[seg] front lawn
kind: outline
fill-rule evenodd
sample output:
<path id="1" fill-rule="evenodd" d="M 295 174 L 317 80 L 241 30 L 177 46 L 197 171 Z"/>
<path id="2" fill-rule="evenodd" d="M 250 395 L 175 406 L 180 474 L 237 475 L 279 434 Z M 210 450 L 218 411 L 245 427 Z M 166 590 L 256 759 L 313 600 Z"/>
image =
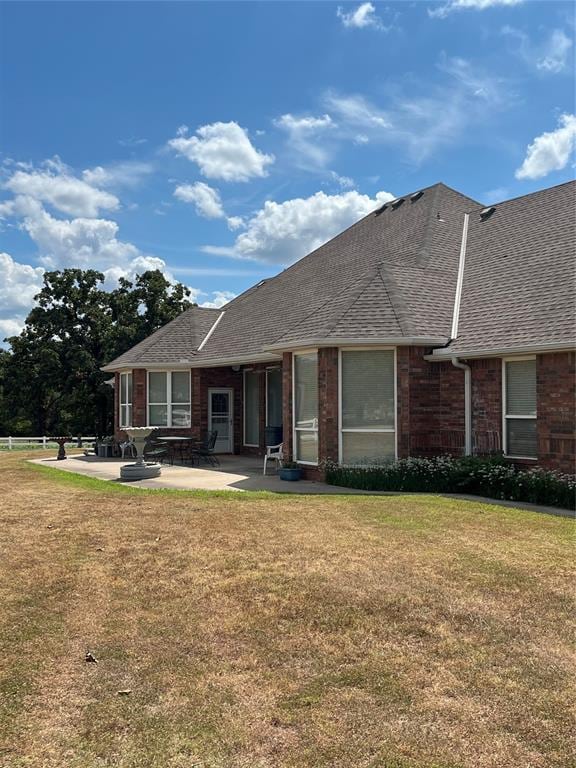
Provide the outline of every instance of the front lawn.
<path id="1" fill-rule="evenodd" d="M 0 767 L 5 768 L 548 768 L 573 766 L 574 638 L 574 521 L 534 513 L 439 497 L 286 496 L 139 491 L 27 465 L 21 455 L 0 455 Z M 84 661 L 89 650 L 99 663 Z"/>

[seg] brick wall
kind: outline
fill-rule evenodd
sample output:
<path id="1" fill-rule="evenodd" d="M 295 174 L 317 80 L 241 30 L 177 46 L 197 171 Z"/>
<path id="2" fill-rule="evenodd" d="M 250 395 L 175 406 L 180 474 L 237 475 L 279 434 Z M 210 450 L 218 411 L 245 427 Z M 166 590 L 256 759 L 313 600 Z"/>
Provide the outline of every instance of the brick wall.
<path id="1" fill-rule="evenodd" d="M 539 462 L 542 466 L 573 474 L 576 470 L 575 462 L 576 430 L 575 402 L 576 398 L 576 353 L 565 353 L 537 355 L 537 429 Z"/>
<path id="2" fill-rule="evenodd" d="M 338 386 L 338 371 L 339 355 L 338 348 L 321 348 L 318 352 L 318 393 L 319 411 L 318 415 L 319 421 L 319 461 L 330 460 L 337 462 L 339 454 L 339 439 Z"/>
<path id="3" fill-rule="evenodd" d="M 283 419 L 283 449 L 285 456 L 293 457 L 293 449 L 292 418 L 293 413 L 292 394 L 292 353 L 288 352 L 283 354 L 282 369 L 282 383 Z"/>

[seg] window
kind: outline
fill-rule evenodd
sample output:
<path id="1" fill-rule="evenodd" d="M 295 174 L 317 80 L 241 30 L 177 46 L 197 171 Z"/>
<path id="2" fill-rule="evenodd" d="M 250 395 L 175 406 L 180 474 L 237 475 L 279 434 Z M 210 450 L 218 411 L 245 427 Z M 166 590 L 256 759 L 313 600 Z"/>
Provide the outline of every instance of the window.
<path id="1" fill-rule="evenodd" d="M 275 427 L 281 427 L 283 422 L 282 399 L 282 370 L 278 368 L 267 369 L 266 376 L 267 391 L 266 396 L 266 426 Z"/>
<path id="2" fill-rule="evenodd" d="M 259 446 L 259 373 L 252 370 L 244 370 L 244 445 L 249 446 Z"/>
<path id="3" fill-rule="evenodd" d="M 132 426 L 132 373 L 130 372 L 120 374 L 120 394 L 119 398 L 120 406 L 120 416 L 119 423 L 120 427 Z"/>
<path id="4" fill-rule="evenodd" d="M 504 451 L 506 455 L 517 457 L 532 458 L 537 458 L 537 437 L 536 378 L 536 358 L 504 361 Z"/>
<path id="5" fill-rule="evenodd" d="M 294 459 L 300 462 L 311 464 L 317 464 L 318 460 L 318 371 L 317 352 L 312 353 L 294 354 L 294 361 L 293 378 L 294 384 Z"/>
<path id="6" fill-rule="evenodd" d="M 341 436 L 340 460 L 344 464 L 377 463 L 395 458 L 396 453 L 395 414 L 395 350 L 342 350 L 340 360 L 341 412 L 340 420 Z"/>
<path id="7" fill-rule="evenodd" d="M 148 376 L 148 426 L 181 427 L 191 427 L 190 382 L 190 371 L 171 371 L 155 372 L 149 371 Z"/>

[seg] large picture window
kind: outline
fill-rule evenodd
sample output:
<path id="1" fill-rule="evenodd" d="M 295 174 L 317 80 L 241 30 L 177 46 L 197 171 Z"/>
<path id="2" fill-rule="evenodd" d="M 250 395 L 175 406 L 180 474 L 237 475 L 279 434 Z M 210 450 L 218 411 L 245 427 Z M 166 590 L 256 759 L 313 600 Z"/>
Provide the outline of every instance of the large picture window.
<path id="1" fill-rule="evenodd" d="M 259 446 L 259 376 L 258 372 L 251 370 L 244 370 L 244 445 L 249 446 Z"/>
<path id="2" fill-rule="evenodd" d="M 190 375 L 189 371 L 169 371 L 155 372 L 149 371 L 148 376 L 148 425 L 162 427 L 191 427 Z"/>
<path id="3" fill-rule="evenodd" d="M 318 367 L 317 352 L 294 354 L 294 457 L 296 461 L 311 464 L 317 464 L 318 460 Z"/>
<path id="4" fill-rule="evenodd" d="M 536 383 L 536 358 L 527 359 L 509 360 L 504 361 L 504 453 L 513 457 L 537 458 L 537 428 Z"/>
<path id="5" fill-rule="evenodd" d="M 119 426 L 122 427 L 132 426 L 132 372 L 120 373 L 120 386 L 119 401 L 120 405 L 119 422 Z"/>
<path id="6" fill-rule="evenodd" d="M 372 464 L 395 459 L 396 450 L 395 417 L 395 350 L 341 350 L 340 380 L 341 392 L 341 462 L 348 465 L 361 464 Z"/>

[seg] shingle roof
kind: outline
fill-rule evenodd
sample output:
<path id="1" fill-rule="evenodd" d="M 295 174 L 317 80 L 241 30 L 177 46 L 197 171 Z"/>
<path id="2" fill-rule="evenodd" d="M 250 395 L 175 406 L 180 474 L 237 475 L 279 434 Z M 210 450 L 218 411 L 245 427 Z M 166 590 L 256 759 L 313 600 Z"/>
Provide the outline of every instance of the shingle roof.
<path id="1" fill-rule="evenodd" d="M 109 366 L 118 367 L 136 365 L 190 362 L 198 353 L 198 348 L 209 332 L 218 318 L 221 314 L 221 310 L 197 307 L 192 307 L 114 360 Z"/>
<path id="2" fill-rule="evenodd" d="M 490 215 L 483 219 L 475 212 L 470 218 L 457 338 L 444 350 L 436 350 L 436 355 L 489 350 L 501 350 L 535 346 L 574 344 L 576 337 L 576 308 L 575 301 L 576 269 L 576 182 L 570 182 L 498 204 Z"/>
<path id="3" fill-rule="evenodd" d="M 272 279 L 261 282 L 218 310 L 193 308 L 107 366 L 110 370 L 122 365 L 175 363 L 190 360 L 203 365 L 277 355 L 280 350 L 318 341 L 401 339 L 427 339 L 431 346 L 448 345 L 434 353 L 442 355 L 531 344 L 562 343 L 574 339 L 574 198 L 576 186 L 573 182 L 499 204 L 489 218 L 480 218 L 482 205 L 440 183 L 425 189 L 417 200 L 406 196 L 401 206 L 388 205 L 373 212 Z M 449 344 L 465 213 L 470 215 L 458 336 Z"/>

